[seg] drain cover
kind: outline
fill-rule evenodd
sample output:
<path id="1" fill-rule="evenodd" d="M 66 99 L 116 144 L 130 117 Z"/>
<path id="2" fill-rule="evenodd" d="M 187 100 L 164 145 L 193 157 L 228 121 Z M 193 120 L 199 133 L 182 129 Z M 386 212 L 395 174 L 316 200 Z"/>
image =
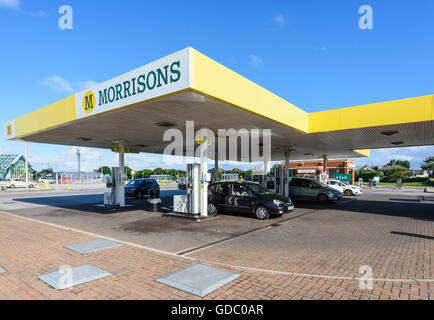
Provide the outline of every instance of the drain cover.
<path id="1" fill-rule="evenodd" d="M 189 267 L 155 280 L 161 283 L 165 284 L 183 291 L 191 293 L 198 296 L 203 297 L 238 278 L 241 275 L 220 269 L 199 264 L 194 265 Z"/>
<path id="2" fill-rule="evenodd" d="M 64 247 L 68 249 L 72 250 L 81 254 L 85 254 L 98 251 L 104 250 L 115 247 L 122 246 L 122 244 L 114 241 L 108 240 L 106 240 L 102 239 L 104 240 L 99 240 L 88 242 L 81 243 L 65 246 Z"/>
<path id="3" fill-rule="evenodd" d="M 112 275 L 112 274 L 104 270 L 89 264 L 87 265 L 81 266 L 69 269 L 65 269 L 60 271 L 44 275 L 37 277 L 41 280 L 57 290 L 61 290 L 75 286 L 85 283 Z"/>
<path id="4" fill-rule="evenodd" d="M 0 274 L 8 273 L 7 272 L 7 271 L 1 267 L 0 268 Z"/>

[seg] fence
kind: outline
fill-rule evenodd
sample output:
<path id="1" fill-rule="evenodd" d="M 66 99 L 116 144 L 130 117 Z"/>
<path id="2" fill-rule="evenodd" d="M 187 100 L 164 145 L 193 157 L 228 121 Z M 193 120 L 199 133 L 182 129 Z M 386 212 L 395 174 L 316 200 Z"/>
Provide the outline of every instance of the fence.
<path id="1" fill-rule="evenodd" d="M 105 183 L 105 177 L 100 173 L 94 173 L 96 172 L 88 173 L 76 173 L 60 172 L 58 175 L 59 183 L 62 184 L 90 184 Z"/>

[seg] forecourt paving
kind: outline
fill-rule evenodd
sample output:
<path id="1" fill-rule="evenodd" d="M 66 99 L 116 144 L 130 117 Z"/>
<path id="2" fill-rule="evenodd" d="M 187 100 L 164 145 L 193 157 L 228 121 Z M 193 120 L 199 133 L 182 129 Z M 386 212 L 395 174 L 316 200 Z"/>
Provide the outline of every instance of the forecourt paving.
<path id="1" fill-rule="evenodd" d="M 86 213 L 64 208 L 46 208 L 47 216 L 39 211 L 33 215 L 24 210 L 14 210 L 14 214 L 71 228 L 80 226 L 83 231 L 97 232 L 99 236 L 59 228 L 0 214 L 0 241 L 4 244 L 0 249 L 0 265 L 9 272 L 0 276 L 0 299 L 21 298 L 135 299 L 198 298 L 184 292 L 155 283 L 156 279 L 197 263 L 208 265 L 240 274 L 239 278 L 205 298 L 274 299 L 434 299 L 433 273 L 434 235 L 433 198 L 413 196 L 378 195 L 370 194 L 354 199 L 346 199 L 340 204 L 321 207 L 314 203 L 296 203 L 296 218 L 288 221 L 277 219 L 251 226 L 251 218 L 228 215 L 206 222 L 211 224 L 202 228 L 202 223 L 163 217 L 141 210 L 113 213 L 106 217 L 116 217 L 117 230 L 110 224 L 98 225 L 98 221 L 87 218 L 96 213 Z M 39 275 L 53 273 L 66 264 L 73 267 L 91 264 L 114 275 L 58 293 L 35 278 Z M 103 236 L 133 243 L 84 255 L 68 250 L 64 246 L 101 239 Z M 199 238 L 214 231 L 217 235 L 204 247 L 198 247 L 189 252 L 159 252 L 154 249 L 180 249 L 176 246 L 171 247 L 170 242 Z M 358 288 L 359 268 L 362 264 L 372 266 L 375 281 L 373 290 L 362 290 Z M 222 230 L 234 223 L 248 231 L 242 235 L 232 231 L 226 241 L 214 243 L 213 239 L 223 239 Z M 131 224 L 133 213 L 136 220 L 133 224 L 146 225 L 149 218 L 153 221 L 153 233 L 146 228 L 133 230 L 121 227 Z M 155 242 L 155 232 L 160 229 L 165 230 L 157 235 L 166 237 L 166 244 Z M 166 221 L 185 221 L 180 233 L 180 226 Z M 90 221 L 86 226 L 77 224 L 77 220 Z M 151 248 L 141 247 L 141 243 L 157 245 Z M 80 219 L 70 220 L 76 213 Z M 50 210 L 57 212 L 50 218 Z M 142 238 L 142 242 L 131 241 Z"/>

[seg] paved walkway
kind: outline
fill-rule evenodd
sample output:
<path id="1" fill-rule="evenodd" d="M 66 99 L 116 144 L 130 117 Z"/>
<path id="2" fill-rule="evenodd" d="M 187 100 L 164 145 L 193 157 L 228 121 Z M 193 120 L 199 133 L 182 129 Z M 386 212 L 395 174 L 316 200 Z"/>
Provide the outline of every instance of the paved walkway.
<path id="1" fill-rule="evenodd" d="M 205 299 L 434 299 L 434 283 L 398 282 L 377 281 L 372 290 L 360 290 L 358 280 L 314 277 L 310 276 L 297 276 L 284 273 L 248 269 L 191 259 L 193 257 L 184 257 L 152 251 L 133 245 L 127 245 L 85 255 L 78 254 L 62 247 L 70 244 L 98 239 L 98 237 L 0 213 L 0 266 L 9 272 L 0 276 L 0 299 L 201 299 L 195 296 L 164 285 L 154 281 L 160 277 L 196 263 L 208 264 L 242 274 L 239 278 L 209 295 Z M 90 263 L 114 274 L 111 276 L 62 291 L 57 291 L 36 278 L 39 275 L 58 271 L 61 266 L 67 265 L 74 267 Z"/>

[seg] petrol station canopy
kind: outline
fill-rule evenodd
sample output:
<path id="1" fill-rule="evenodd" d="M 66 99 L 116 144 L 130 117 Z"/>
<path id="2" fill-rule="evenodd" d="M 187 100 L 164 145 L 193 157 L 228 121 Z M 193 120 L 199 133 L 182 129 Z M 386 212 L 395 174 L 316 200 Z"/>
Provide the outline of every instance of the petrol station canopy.
<path id="1" fill-rule="evenodd" d="M 256 84 L 191 48 L 187 48 L 178 52 L 28 114 L 7 123 L 6 128 L 8 139 L 42 143 L 112 149 L 118 141 L 123 141 L 130 151 L 162 154 L 168 142 L 163 142 L 163 133 L 169 128 L 176 128 L 185 132 L 186 121 L 194 120 L 196 129 L 207 128 L 216 132 L 220 129 L 272 129 L 272 160 L 283 160 L 285 150 L 291 150 L 291 159 L 318 159 L 325 155 L 329 158 L 349 158 L 369 156 L 369 149 L 381 148 L 434 145 L 434 95 L 406 99 L 311 113 L 306 112 Z"/>

